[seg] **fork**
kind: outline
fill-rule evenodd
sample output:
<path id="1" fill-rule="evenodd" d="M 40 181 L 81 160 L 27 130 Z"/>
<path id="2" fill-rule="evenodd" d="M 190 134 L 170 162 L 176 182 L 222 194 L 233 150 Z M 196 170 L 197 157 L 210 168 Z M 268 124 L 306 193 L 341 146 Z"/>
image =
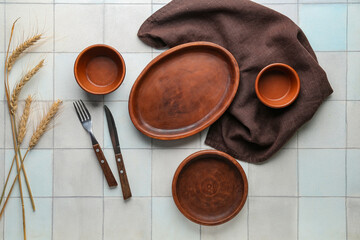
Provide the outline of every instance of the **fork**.
<path id="1" fill-rule="evenodd" d="M 78 117 L 83 127 L 90 135 L 93 147 L 99 163 L 101 167 L 106 179 L 109 186 L 110 187 L 115 187 L 118 185 L 116 180 L 111 170 L 100 146 L 93 133 L 92 128 L 92 123 L 91 116 L 88 110 L 82 100 L 80 100 L 73 102 L 73 104 L 75 109 Z"/>

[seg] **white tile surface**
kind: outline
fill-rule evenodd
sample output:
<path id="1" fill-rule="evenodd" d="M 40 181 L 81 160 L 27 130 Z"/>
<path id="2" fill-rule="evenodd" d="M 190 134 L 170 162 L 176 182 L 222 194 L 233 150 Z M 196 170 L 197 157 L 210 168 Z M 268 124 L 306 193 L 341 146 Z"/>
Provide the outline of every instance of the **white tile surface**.
<path id="1" fill-rule="evenodd" d="M 360 126 L 358 123 L 358 121 L 360 113 L 360 102 L 354 101 L 348 101 L 347 106 L 347 147 L 352 147 L 359 148 L 360 146 Z"/>
<path id="2" fill-rule="evenodd" d="M 151 196 L 151 150 L 143 149 L 126 149 L 122 150 L 122 154 L 132 194 L 133 197 L 139 197 Z M 114 153 L 113 149 L 106 149 L 104 152 L 106 158 L 119 185 L 116 189 L 109 188 L 105 180 L 104 182 L 104 196 L 122 196 L 121 188 L 117 166 L 115 160 Z"/>
<path id="3" fill-rule="evenodd" d="M 122 4 L 141 3 L 150 4 L 151 2 L 151 0 L 104 0 L 106 4 L 107 3 L 118 3 Z"/>
<path id="4" fill-rule="evenodd" d="M 103 42 L 102 32 L 103 26 L 103 5 L 95 5 L 75 4 L 70 7 L 66 4 L 57 4 L 55 7 L 55 48 L 56 52 L 79 52 L 89 45 L 101 43 Z"/>
<path id="5" fill-rule="evenodd" d="M 27 211 L 25 216 L 27 229 L 27 239 L 42 240 L 51 239 L 52 225 L 51 226 L 52 220 L 52 198 L 35 198 L 34 201 L 36 202 L 37 206 L 36 212 L 31 211 Z M 23 232 L 21 227 L 22 225 L 22 221 L 21 200 L 17 198 L 10 199 L 5 211 L 5 235 L 4 239 L 23 239 Z M 29 200 L 27 197 L 24 201 L 25 209 L 31 209 L 31 205 Z"/>
<path id="6" fill-rule="evenodd" d="M 347 200 L 347 228 L 348 232 L 347 239 L 350 240 L 356 240 L 360 238 L 360 230 L 359 226 L 360 218 L 360 199 L 358 198 L 350 198 L 348 199 Z"/>
<path id="7" fill-rule="evenodd" d="M 64 102 L 63 107 L 59 116 L 55 119 L 55 123 L 56 127 L 54 130 L 54 148 L 92 148 L 90 136 L 83 128 L 77 116 L 72 102 Z M 98 102 L 84 102 L 84 103 L 88 109 L 92 117 L 93 127 L 93 132 L 99 144 L 103 147 L 103 111 L 102 104 Z"/>
<path id="8" fill-rule="evenodd" d="M 6 173 L 5 173 L 5 151 L 2 149 L 0 149 L 0 156 L 3 160 L 0 161 L 0 184 L 1 188 L 0 189 L 2 192 L 5 180 L 5 174 L 8 174 Z M 0 235 L 1 237 L 1 233 Z M 0 224 L 1 225 L 1 222 Z M 1 227 L 0 228 L 1 230 Z"/>
<path id="9" fill-rule="evenodd" d="M 173 140 L 169 141 L 154 139 L 153 142 L 153 148 L 200 148 L 200 134 L 197 134 L 189 137 L 177 140 Z"/>
<path id="10" fill-rule="evenodd" d="M 360 176 L 359 172 L 360 166 L 360 150 L 358 149 L 348 149 L 347 152 L 347 195 L 350 196 L 356 197 L 360 197 Z"/>
<path id="11" fill-rule="evenodd" d="M 53 221 L 53 239 L 56 240 L 64 240 L 62 239 L 73 240 L 83 239 L 92 240 L 97 240 L 102 239 L 102 230 L 103 208 L 103 199 L 99 198 L 54 198 Z"/>
<path id="12" fill-rule="evenodd" d="M 54 196 L 103 196 L 103 176 L 101 168 L 96 158 L 95 152 L 91 149 L 85 150 L 62 150 L 54 150 Z"/>
<path id="13" fill-rule="evenodd" d="M 299 149 L 299 196 L 345 196 L 345 183 L 346 179 L 345 174 L 345 150 L 341 149 Z"/>
<path id="14" fill-rule="evenodd" d="M 359 95 L 360 89 L 360 68 L 358 67 L 360 64 L 360 52 L 349 52 L 348 55 L 348 59 L 347 80 L 347 96 L 348 100 L 360 100 L 360 93 Z"/>
<path id="15" fill-rule="evenodd" d="M 327 101 L 323 103 L 315 114 L 312 120 L 301 128 L 298 134 L 298 143 L 299 148 L 344 148 L 346 139 L 345 122 L 345 102 L 341 101 Z"/>
<path id="16" fill-rule="evenodd" d="M 323 240 L 335 240 L 346 239 L 345 212 L 345 198 L 299 198 L 299 240 L 306 240 L 310 239 Z"/>
<path id="17" fill-rule="evenodd" d="M 4 218 L 1 218 L 0 221 L 0 239 L 4 239 Z"/>
<path id="18" fill-rule="evenodd" d="M 122 148 L 149 148 L 151 145 L 151 140 L 136 129 L 132 123 L 128 111 L 128 102 L 104 102 L 109 107 L 115 120 L 116 126 L 118 131 L 119 139 Z M 111 142 L 110 138 L 106 119 L 104 119 L 104 146 L 107 148 L 112 148 Z M 101 107 L 100 110 L 104 111 Z"/>
<path id="19" fill-rule="evenodd" d="M 5 100 L 5 96 L 4 85 L 2 82 L 0 85 L 0 101 Z M 1 66 L 5 66 L 4 65 L 5 55 L 6 57 L 5 53 L 0 53 L 0 62 Z M 1 76 L 4 76 L 4 68 L 2 67 L 0 68 L 0 72 Z M 0 34 L 0 38 L 1 40 L 1 36 Z"/>
<path id="20" fill-rule="evenodd" d="M 294 149 L 285 149 L 279 151 L 272 159 L 272 160 L 259 165 L 251 164 L 248 165 L 249 171 L 249 192 L 250 196 L 297 196 L 297 151 Z"/>
<path id="21" fill-rule="evenodd" d="M 76 100 L 80 99 L 92 101 L 103 101 L 103 96 L 99 95 L 94 95 L 90 94 L 85 91 L 78 85 L 74 76 L 74 66 L 75 60 L 78 55 L 77 53 L 55 53 L 54 84 L 54 93 L 56 99 L 71 100 Z"/>
<path id="22" fill-rule="evenodd" d="M 49 52 L 53 51 L 53 43 L 50 39 L 54 36 L 53 25 L 54 27 L 53 16 L 53 6 L 49 4 L 6 4 L 6 35 L 7 43 L 10 36 L 11 27 L 13 23 L 17 18 L 21 17 L 16 24 L 16 30 L 13 37 L 14 40 L 11 49 L 13 49 L 21 42 L 35 34 L 44 34 L 45 39 L 40 42 L 42 43 L 33 47 L 31 51 L 44 52 Z"/>
<path id="23" fill-rule="evenodd" d="M 105 8 L 105 26 L 104 30 L 105 38 L 105 43 L 113 46 L 121 52 L 151 52 L 151 48 L 140 41 L 137 37 L 137 32 L 142 23 L 150 16 L 151 12 L 151 5 L 106 5 Z"/>
<path id="24" fill-rule="evenodd" d="M 56 4 L 57 3 L 103 3 L 103 0 L 54 0 Z"/>
<path id="25" fill-rule="evenodd" d="M 132 87 L 135 81 L 141 72 L 145 67 L 152 59 L 152 57 L 151 53 L 123 53 L 122 55 L 124 59 L 126 67 L 126 74 L 123 82 L 117 90 L 112 93 L 109 94 L 104 96 L 105 101 L 111 101 L 122 100 L 126 101 L 129 99 L 129 95 Z"/>
<path id="26" fill-rule="evenodd" d="M 320 65 L 322 66 L 326 73 L 329 81 L 334 91 L 327 100 L 346 100 L 346 52 L 317 52 L 316 54 Z"/>
<path id="27" fill-rule="evenodd" d="M 360 31 L 358 27 L 357 26 L 360 19 L 359 14 L 360 9 L 360 5 L 358 4 L 349 4 L 348 9 L 348 49 L 350 50 L 354 50 L 359 51 L 360 49 L 360 39 L 359 35 Z"/>
<path id="28" fill-rule="evenodd" d="M 158 4 L 158 3 L 165 4 L 170 2 L 172 0 L 153 0 L 153 3 Z"/>
<path id="29" fill-rule="evenodd" d="M 5 31 L 5 23 L 4 18 L 1 18 L 0 21 L 0 52 L 5 52 L 5 47 L 4 43 L 5 39 L 4 37 Z M 0 11 L 1 15 L 5 14 L 5 9 L 4 4 L 0 4 Z M 3 66 L 2 63 L 1 66 Z M 2 74 L 1 76 L 3 76 Z"/>
<path id="30" fill-rule="evenodd" d="M 153 197 L 152 206 L 152 239 L 161 239 L 184 240 L 200 240 L 200 226 L 192 222 L 183 216 L 177 208 L 172 198 L 173 197 Z"/>
<path id="31" fill-rule="evenodd" d="M 105 199 L 104 204 L 104 239 L 111 240 L 123 239 L 130 240 L 151 240 L 151 198 L 138 198 L 134 197 L 129 200 L 125 201 L 121 198 L 113 198 Z"/>
<path id="32" fill-rule="evenodd" d="M 273 239 L 282 240 L 297 239 L 297 198 L 280 198 L 258 197 L 250 197 L 249 202 L 249 240 L 271 240 Z"/>
<path id="33" fill-rule="evenodd" d="M 52 188 L 53 184 L 52 179 L 53 155 L 53 150 L 49 149 L 43 149 L 39 150 L 35 149 L 29 153 L 25 159 L 25 164 L 24 164 L 29 182 L 32 191 L 33 197 L 52 197 Z M 5 153 L 5 169 L 6 175 L 9 171 L 14 155 L 14 151 L 9 149 Z M 22 174 L 23 196 L 28 198 L 29 194 L 26 187 L 25 179 Z M 9 188 L 16 176 L 16 164 L 14 164 L 13 170 L 8 184 Z M 18 181 L 15 186 L 11 196 L 16 197 L 20 196 Z M 24 149 L 22 152 L 24 157 Z M 41 174 L 38 173 L 41 172 Z"/>
<path id="34" fill-rule="evenodd" d="M 5 104 L 7 103 L 0 101 L 0 123 L 5 123 L 5 110 L 7 110 L 7 106 Z M 4 148 L 5 144 L 5 135 L 4 137 L 5 130 L 5 126 L 1 126 L 3 127 L 0 127 L 0 148 Z"/>
<path id="35" fill-rule="evenodd" d="M 299 0 L 300 3 L 337 3 L 346 2 L 346 0 Z"/>
<path id="36" fill-rule="evenodd" d="M 296 3 L 296 1 L 294 0 L 254 0 L 254 2 L 262 4 L 271 3 L 279 4 L 283 4 Z"/>
<path id="37" fill-rule="evenodd" d="M 166 149 L 162 150 L 153 150 L 152 161 L 152 196 L 172 196 L 171 187 L 173 176 L 177 168 L 182 161 L 188 156 L 196 151 L 192 149 Z"/>
<path id="38" fill-rule="evenodd" d="M 52 0 L 11 0 L 12 3 L 51 3 L 54 1 Z"/>
<path id="39" fill-rule="evenodd" d="M 247 217 L 248 213 L 247 209 L 248 209 L 247 203 L 246 203 L 243 208 L 236 217 L 230 221 L 218 226 L 201 226 L 201 239 L 204 240 L 224 240 L 222 239 L 230 240 L 243 239 L 247 239 L 248 235 L 247 228 L 248 230 Z"/>
<path id="40" fill-rule="evenodd" d="M 265 4 L 263 5 L 274 10 L 286 16 L 292 20 L 293 22 L 298 23 L 298 6 L 295 4 L 286 4 L 288 5 L 280 4 Z"/>

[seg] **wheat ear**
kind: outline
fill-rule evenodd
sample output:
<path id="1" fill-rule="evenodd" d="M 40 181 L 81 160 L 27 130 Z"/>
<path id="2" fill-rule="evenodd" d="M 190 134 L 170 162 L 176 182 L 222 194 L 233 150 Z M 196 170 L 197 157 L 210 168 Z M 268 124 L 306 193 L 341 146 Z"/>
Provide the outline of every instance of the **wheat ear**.
<path id="1" fill-rule="evenodd" d="M 32 46 L 38 41 L 42 38 L 42 34 L 38 34 L 29 38 L 24 42 L 17 46 L 8 59 L 6 63 L 6 67 L 9 73 L 16 61 L 23 52 L 27 49 Z"/>
<path id="2" fill-rule="evenodd" d="M 12 115 L 14 115 L 16 111 L 17 107 L 18 101 L 19 96 L 22 89 L 29 80 L 43 67 L 44 63 L 44 59 L 42 59 L 35 67 L 25 74 L 18 84 L 14 88 L 11 96 L 10 105 Z"/>
<path id="3" fill-rule="evenodd" d="M 17 137 L 18 145 L 21 145 L 27 131 L 27 124 L 29 117 L 30 113 L 30 109 L 32 101 L 33 100 L 31 95 L 29 95 L 26 100 L 25 103 L 25 105 L 22 116 L 21 117 L 19 122 L 18 131 Z"/>
<path id="4" fill-rule="evenodd" d="M 21 156 L 20 146 L 26 134 L 27 130 L 27 123 L 29 118 L 30 112 L 31 104 L 33 100 L 31 95 L 29 95 L 26 100 L 24 110 L 19 122 L 17 137 L 18 151 L 20 158 L 22 164 L 24 162 Z M 26 171 L 21 163 L 21 167 L 23 171 L 24 176 L 27 187 L 32 205 L 34 212 L 35 210 L 35 203 L 33 197 L 31 188 Z"/>
<path id="5" fill-rule="evenodd" d="M 42 119 L 38 125 L 30 140 L 29 145 L 29 149 L 31 149 L 37 144 L 41 137 L 46 131 L 50 122 L 56 114 L 58 111 L 62 102 L 61 100 L 58 100 L 54 102 L 49 110 L 46 114 Z"/>

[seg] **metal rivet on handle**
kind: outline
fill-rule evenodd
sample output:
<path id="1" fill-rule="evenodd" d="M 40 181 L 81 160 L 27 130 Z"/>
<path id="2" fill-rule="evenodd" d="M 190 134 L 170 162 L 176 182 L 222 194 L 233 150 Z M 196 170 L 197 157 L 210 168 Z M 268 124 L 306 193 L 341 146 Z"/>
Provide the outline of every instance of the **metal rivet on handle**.
<path id="1" fill-rule="evenodd" d="M 120 170 L 120 173 L 123 174 L 123 170 Z"/>
<path id="2" fill-rule="evenodd" d="M 99 149 L 96 149 L 96 152 L 99 152 Z"/>
<path id="3" fill-rule="evenodd" d="M 116 160 L 119 162 L 121 162 L 121 159 L 119 158 Z"/>
<path id="4" fill-rule="evenodd" d="M 104 160 L 101 160 L 101 163 L 104 163 Z"/>

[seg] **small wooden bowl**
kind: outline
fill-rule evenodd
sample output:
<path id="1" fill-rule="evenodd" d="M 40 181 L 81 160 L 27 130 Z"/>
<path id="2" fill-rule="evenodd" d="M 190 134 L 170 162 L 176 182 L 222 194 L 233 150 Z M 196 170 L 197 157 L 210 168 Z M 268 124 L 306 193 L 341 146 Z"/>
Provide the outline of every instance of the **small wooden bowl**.
<path id="1" fill-rule="evenodd" d="M 227 154 L 216 150 L 204 150 L 195 153 L 186 158 L 179 166 L 175 173 L 172 184 L 172 192 L 175 203 L 180 211 L 190 220 L 196 223 L 204 225 L 216 225 L 224 223 L 230 220 L 238 214 L 246 202 L 248 191 L 248 182 L 244 171 L 239 163 L 233 158 Z"/>
<path id="2" fill-rule="evenodd" d="M 295 101 L 299 93 L 300 89 L 300 81 L 298 75 L 294 69 L 289 66 L 285 64 L 279 63 L 275 63 L 267 66 L 261 70 L 256 79 L 255 85 L 255 89 L 257 96 L 262 103 L 272 108 L 282 108 L 288 106 Z"/>
<path id="3" fill-rule="evenodd" d="M 78 56 L 75 62 L 74 67 L 74 74 L 77 82 L 81 88 L 88 92 L 93 94 L 100 95 L 107 94 L 114 91 L 120 86 L 124 79 L 126 70 L 125 67 L 125 63 L 120 53 L 115 49 L 107 45 L 101 44 L 97 44 L 88 47 L 83 50 Z"/>

